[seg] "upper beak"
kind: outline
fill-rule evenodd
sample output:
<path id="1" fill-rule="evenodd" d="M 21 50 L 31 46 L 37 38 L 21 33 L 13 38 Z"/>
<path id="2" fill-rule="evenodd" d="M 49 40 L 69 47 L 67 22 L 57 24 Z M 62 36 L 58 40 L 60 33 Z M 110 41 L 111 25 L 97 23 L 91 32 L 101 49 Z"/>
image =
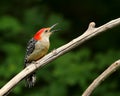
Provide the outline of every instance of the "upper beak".
<path id="1" fill-rule="evenodd" d="M 50 30 L 54 28 L 58 23 L 55 24 L 50 27 Z M 49 31 L 51 32 L 55 32 L 57 30 L 51 30 L 53 31 Z"/>

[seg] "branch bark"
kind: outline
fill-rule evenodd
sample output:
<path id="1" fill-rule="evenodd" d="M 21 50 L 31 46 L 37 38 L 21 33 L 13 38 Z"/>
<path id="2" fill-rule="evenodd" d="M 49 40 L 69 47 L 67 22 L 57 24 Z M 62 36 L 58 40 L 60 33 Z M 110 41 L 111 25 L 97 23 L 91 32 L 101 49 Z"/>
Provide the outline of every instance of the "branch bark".
<path id="1" fill-rule="evenodd" d="M 19 73 L 14 77 L 5 85 L 0 89 L 0 96 L 2 96 L 6 94 L 14 87 L 23 79 L 28 75 L 36 70 L 42 66 L 47 64 L 55 59 L 69 51 L 74 48 L 81 44 L 87 40 L 88 40 L 93 37 L 105 31 L 118 25 L 120 25 L 120 18 L 113 20 L 99 27 L 95 28 L 95 23 L 93 22 L 90 23 L 87 30 L 80 36 L 78 38 L 74 39 L 70 42 L 62 46 L 55 50 L 54 50 L 45 56 L 41 59 L 35 62 L 36 63 L 31 63 L 31 65 L 27 67 Z"/>
<path id="2" fill-rule="evenodd" d="M 96 87 L 98 87 L 102 82 L 103 81 L 114 72 L 118 69 L 120 68 L 120 60 L 118 60 L 115 62 L 110 66 L 100 75 L 96 78 L 84 92 L 82 95 L 83 96 L 90 96 L 90 95 Z"/>

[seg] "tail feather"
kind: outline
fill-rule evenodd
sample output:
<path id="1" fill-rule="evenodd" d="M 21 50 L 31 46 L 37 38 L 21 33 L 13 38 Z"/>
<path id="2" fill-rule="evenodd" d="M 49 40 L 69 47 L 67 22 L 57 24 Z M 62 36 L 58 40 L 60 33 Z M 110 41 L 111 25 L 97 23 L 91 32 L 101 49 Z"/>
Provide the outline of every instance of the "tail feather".
<path id="1" fill-rule="evenodd" d="M 35 85 L 36 79 L 35 73 L 33 73 L 29 75 L 26 79 L 27 87 L 31 88 L 32 87 Z"/>

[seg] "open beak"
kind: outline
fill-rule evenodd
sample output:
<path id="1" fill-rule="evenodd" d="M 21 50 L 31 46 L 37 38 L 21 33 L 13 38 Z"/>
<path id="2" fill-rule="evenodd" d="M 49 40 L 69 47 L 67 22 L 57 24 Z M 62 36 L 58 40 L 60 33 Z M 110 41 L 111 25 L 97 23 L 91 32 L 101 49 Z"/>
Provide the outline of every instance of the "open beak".
<path id="1" fill-rule="evenodd" d="M 50 27 L 50 32 L 54 32 L 58 30 L 52 30 L 58 23 L 55 24 Z"/>

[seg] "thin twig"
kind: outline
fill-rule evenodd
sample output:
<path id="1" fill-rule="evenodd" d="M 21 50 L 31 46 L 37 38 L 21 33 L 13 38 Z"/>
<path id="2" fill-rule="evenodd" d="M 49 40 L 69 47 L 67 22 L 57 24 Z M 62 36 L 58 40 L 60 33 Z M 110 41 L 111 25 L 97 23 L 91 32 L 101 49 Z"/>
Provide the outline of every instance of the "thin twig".
<path id="1" fill-rule="evenodd" d="M 115 62 L 110 66 L 100 75 L 94 80 L 84 92 L 82 95 L 83 96 L 90 96 L 90 95 L 96 87 L 98 87 L 102 82 L 103 81 L 114 72 L 118 69 L 120 68 L 120 60 L 118 60 Z"/>
<path id="2" fill-rule="evenodd" d="M 0 96 L 3 96 L 4 95 L 14 87 L 23 79 L 28 75 L 34 71 L 42 66 L 47 64 L 60 56 L 64 54 L 70 50 L 76 47 L 92 37 L 97 35 L 105 31 L 118 25 L 120 25 L 120 18 L 113 20 L 97 28 L 95 28 L 95 23 L 93 22 L 90 23 L 88 28 L 82 35 L 68 43 L 62 46 L 48 54 L 41 59 L 35 62 L 36 63 L 31 63 L 30 66 L 27 67 L 19 73 L 14 77 L 5 85 L 0 89 Z"/>

